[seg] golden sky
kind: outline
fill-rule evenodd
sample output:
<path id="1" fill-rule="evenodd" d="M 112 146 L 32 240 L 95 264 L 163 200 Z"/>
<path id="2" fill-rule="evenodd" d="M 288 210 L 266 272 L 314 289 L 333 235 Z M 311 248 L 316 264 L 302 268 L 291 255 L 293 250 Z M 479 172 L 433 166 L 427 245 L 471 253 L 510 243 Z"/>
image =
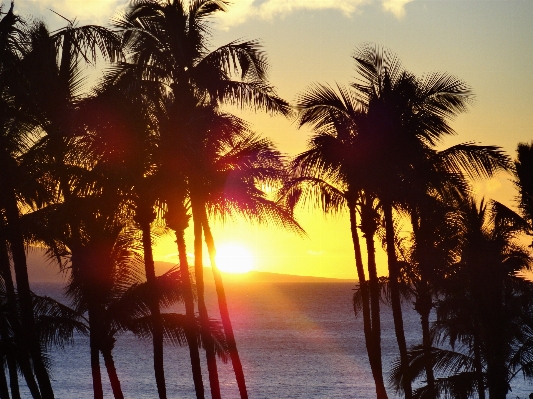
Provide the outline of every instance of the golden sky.
<path id="1" fill-rule="evenodd" d="M 461 78 L 473 88 L 477 98 L 469 113 L 459 116 L 453 125 L 458 135 L 447 140 L 443 146 L 468 141 L 501 146 L 513 157 L 517 143 L 533 140 L 533 0 L 238 0 L 233 0 L 228 12 L 215 20 L 213 47 L 238 39 L 261 39 L 271 65 L 270 78 L 280 95 L 291 102 L 313 82 L 348 85 L 356 76 L 351 56 L 356 47 L 365 42 L 376 43 L 389 48 L 398 54 L 406 68 L 418 74 L 434 71 L 445 71 Z M 255 257 L 255 268 L 261 271 L 342 278 L 356 278 L 347 214 L 324 218 L 319 212 L 300 211 L 297 215 L 308 236 L 303 237 L 268 226 L 248 225 L 241 221 L 214 224 L 214 237 L 219 246 L 237 242 L 250 249 Z M 70 19 L 78 19 L 80 24 L 93 23 L 106 24 L 114 12 L 124 7 L 128 2 L 109 0 L 16 0 L 15 8 L 22 15 L 32 15 L 43 18 L 53 26 L 61 26 L 61 19 L 50 12 L 50 8 Z M 256 131 L 271 138 L 283 152 L 293 155 L 305 148 L 309 132 L 304 130 L 297 131 L 291 121 L 276 117 L 246 113 L 241 116 L 253 123 Z M 490 181 L 478 183 L 476 187 L 483 194 L 511 205 L 515 195 L 508 176 L 500 176 Z M 175 251 L 172 237 L 166 237 L 161 240 L 156 252 L 157 260 L 170 260 Z M 381 274 L 386 272 L 385 256 L 379 252 L 378 261 Z M 189 247 L 192 253 L 192 241 L 189 236 Z"/>

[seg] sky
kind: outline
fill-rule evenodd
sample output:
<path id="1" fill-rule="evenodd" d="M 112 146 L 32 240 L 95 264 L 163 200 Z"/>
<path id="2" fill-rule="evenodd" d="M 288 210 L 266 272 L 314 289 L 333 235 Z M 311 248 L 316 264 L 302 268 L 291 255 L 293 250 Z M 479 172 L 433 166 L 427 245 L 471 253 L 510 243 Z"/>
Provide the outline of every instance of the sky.
<path id="1" fill-rule="evenodd" d="M 499 145 L 513 158 L 518 143 L 533 141 L 533 0 L 234 0 L 226 12 L 213 19 L 213 49 L 236 39 L 259 39 L 270 63 L 269 79 L 281 97 L 293 103 L 313 83 L 348 85 L 357 78 L 352 57 L 354 50 L 365 43 L 374 43 L 388 48 L 397 54 L 405 68 L 419 75 L 435 71 L 447 72 L 460 78 L 470 85 L 475 95 L 475 101 L 468 113 L 460 115 L 451 125 L 458 133 L 441 144 L 442 148 L 461 142 L 474 142 L 486 145 Z M 218 248 L 238 243 L 253 254 L 255 270 L 291 274 L 356 279 L 355 267 L 347 213 L 324 217 L 319 211 L 304 209 L 295 214 L 307 235 L 302 236 L 267 225 L 252 225 L 240 220 L 221 222 L 215 220 L 213 232 Z M 79 24 L 107 24 L 112 16 L 124 9 L 129 3 L 115 0 L 16 0 L 15 9 L 20 15 L 31 15 L 45 20 L 53 28 L 61 27 L 64 21 L 50 9 L 70 20 L 76 19 Z M 257 132 L 273 140 L 284 154 L 292 156 L 305 149 L 311 131 L 296 128 L 294 122 L 281 117 L 244 111 L 240 116 L 252 123 Z M 509 175 L 500 175 L 493 179 L 476 183 L 477 193 L 512 206 L 516 195 Z M 177 262 L 175 246 L 172 236 L 162 237 L 156 248 L 156 259 Z M 386 259 L 382 251 L 378 251 L 378 273 L 386 275 Z M 189 248 L 192 253 L 192 236 L 188 235 Z"/>

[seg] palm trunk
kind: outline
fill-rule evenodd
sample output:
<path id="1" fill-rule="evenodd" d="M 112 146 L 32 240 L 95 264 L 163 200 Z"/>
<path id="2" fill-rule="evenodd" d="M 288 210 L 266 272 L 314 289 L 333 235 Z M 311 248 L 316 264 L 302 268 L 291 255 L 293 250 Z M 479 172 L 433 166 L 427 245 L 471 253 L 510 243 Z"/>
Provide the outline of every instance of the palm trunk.
<path id="1" fill-rule="evenodd" d="M 186 314 L 188 322 L 188 327 L 186 330 L 186 336 L 189 348 L 191 363 L 194 384 L 197 399 L 204 399 L 205 395 L 202 376 L 201 365 L 198 347 L 198 339 L 194 327 L 196 323 L 194 312 L 194 298 L 193 296 L 185 243 L 184 228 L 180 230 L 175 230 L 176 240 L 178 251 L 180 266 L 180 270 Z"/>
<path id="2" fill-rule="evenodd" d="M 120 381 L 118 377 L 111 350 L 107 349 L 101 351 L 103 356 L 105 365 L 108 375 L 113 393 L 115 399 L 124 399 L 124 396 L 121 387 Z"/>
<path id="3" fill-rule="evenodd" d="M 479 343 L 479 338 L 477 334 L 478 333 L 474 333 L 474 364 L 476 375 L 477 386 L 478 394 L 478 399 L 485 399 L 486 395 L 485 394 L 485 387 L 483 379 L 483 368 L 481 358 L 481 349 Z"/>
<path id="4" fill-rule="evenodd" d="M 229 312 L 221 273 L 216 264 L 216 250 L 214 241 L 205 210 L 205 208 L 202 217 L 202 224 L 205 235 L 205 240 L 208 250 L 216 288 L 218 303 L 223 327 L 227 342 L 231 360 L 236 380 L 239 390 L 241 399 L 248 399 L 248 396 L 243 368 L 238 351 Z"/>
<path id="5" fill-rule="evenodd" d="M 403 323 L 403 318 L 401 305 L 399 281 L 400 275 L 396 256 L 394 230 L 392 211 L 392 205 L 389 203 L 383 203 L 383 208 L 385 220 L 386 234 L 386 241 L 389 275 L 389 281 L 391 296 L 391 304 L 393 315 L 396 336 L 400 354 L 400 364 L 405 376 L 408 369 L 409 365 L 405 335 Z M 412 391 L 411 382 L 406 378 L 403 379 L 403 388 L 406 399 L 412 399 Z"/>
<path id="6" fill-rule="evenodd" d="M 155 377 L 159 399 L 166 399 L 166 389 L 164 369 L 163 327 L 161 317 L 158 299 L 156 289 L 156 282 L 155 267 L 153 257 L 151 237 L 150 222 L 146 221 L 141 221 L 140 225 L 142 232 L 145 271 L 146 275 L 147 283 L 149 287 L 149 306 L 152 320 L 153 332 L 153 354 L 154 352 L 153 364 Z"/>
<path id="7" fill-rule="evenodd" d="M 94 309 L 94 304 L 89 310 L 88 314 L 89 318 L 89 332 L 90 354 L 91 371 L 92 377 L 94 399 L 103 399 L 103 391 L 100 364 L 99 335 L 99 323 L 97 323 L 97 313 Z"/>
<path id="8" fill-rule="evenodd" d="M 420 298 L 420 304 L 416 303 L 415 307 L 420 315 L 421 321 L 422 333 L 423 355 L 425 359 L 424 363 L 425 367 L 427 384 L 429 394 L 428 398 L 436 398 L 435 383 L 435 379 L 433 369 L 433 363 L 431 351 L 432 351 L 432 343 L 429 324 L 429 317 L 431 309 L 431 298 L 426 296 L 426 298 Z"/>
<path id="9" fill-rule="evenodd" d="M 14 333 L 13 341 L 16 342 L 20 339 L 20 329 L 18 317 L 16 310 L 16 296 L 12 278 L 10 261 L 5 239 L 0 236 L 0 273 L 4 282 L 8 309 L 7 313 Z M 6 355 L 7 365 L 8 365 L 11 395 L 13 399 L 21 399 L 20 395 L 18 374 L 17 369 L 16 359 L 12 351 L 8 351 Z M 1 335 L 3 340 L 9 339 L 9 334 L 6 328 L 6 326 L 2 325 Z M 33 374 L 30 374 L 34 384 L 36 388 L 36 383 L 33 377 Z M 20 352 L 21 357 L 25 355 Z M 26 353 L 28 351 L 21 351 Z M 38 393 L 38 388 L 36 392 Z"/>
<path id="10" fill-rule="evenodd" d="M 16 364 L 13 360 L 8 358 L 8 365 L 10 384 L 11 393 L 12 399 L 21 399 L 20 392 L 18 375 L 17 371 Z M 36 387 L 36 384 L 33 386 Z M 31 390 L 30 393 L 32 393 Z"/>
<path id="11" fill-rule="evenodd" d="M 0 399 L 10 399 L 6 375 L 5 374 L 5 370 L 3 366 L 0 371 Z M 0 360 L 2 364 L 4 363 L 3 359 L 0 358 Z"/>
<path id="12" fill-rule="evenodd" d="M 24 245 L 24 241 L 20 226 L 19 213 L 15 195 L 7 195 L 7 200 L 5 205 L 6 217 L 8 225 L 8 231 L 14 267 L 21 312 L 21 320 L 23 327 L 22 332 L 24 341 L 28 345 L 32 360 L 34 372 L 39 385 L 40 393 L 43 399 L 54 399 L 54 395 L 49 376 L 43 361 L 39 340 L 35 326 L 32 301 L 28 275 Z"/>
<path id="13" fill-rule="evenodd" d="M 373 353 L 376 371 L 376 376 L 374 376 L 376 384 L 377 398 L 387 399 L 387 395 L 383 378 L 383 374 L 381 354 L 381 334 L 380 311 L 380 291 L 375 256 L 374 235 L 366 232 L 365 237 L 367 247 L 370 295 L 370 301 L 372 325 L 372 335 Z"/>
<path id="14" fill-rule="evenodd" d="M 203 271 L 203 255 L 202 251 L 203 239 L 203 232 L 201 220 L 202 209 L 193 201 L 192 203 L 194 234 L 195 273 L 200 321 L 202 327 L 201 334 L 205 348 L 207 361 L 209 378 L 211 391 L 211 395 L 213 399 L 221 399 L 220 387 L 214 346 L 210 332 L 210 327 L 207 308 L 205 302 Z"/>
<path id="15" fill-rule="evenodd" d="M 415 310 L 419 313 L 421 321 L 422 337 L 422 344 L 427 387 L 428 389 L 428 398 L 436 398 L 435 379 L 433 370 L 432 347 L 432 342 L 429 324 L 429 316 L 433 306 L 429 276 L 430 267 L 428 263 L 432 261 L 423 255 L 419 262 L 419 269 L 420 277 L 419 285 L 417 289 L 417 295 L 415 305 Z M 419 215 L 419 211 L 415 208 L 411 210 L 411 223 L 415 240 L 419 246 L 423 246 L 425 242 L 424 237 L 421 237 L 420 231 L 420 227 L 423 222 Z"/>
<path id="16" fill-rule="evenodd" d="M 376 394 L 378 399 L 387 398 L 387 396 L 383 381 L 382 371 L 380 366 L 381 362 L 381 355 L 378 360 L 375 349 L 374 336 L 372 329 L 372 324 L 370 308 L 369 289 L 364 270 L 362 257 L 359 238 L 357 231 L 357 222 L 355 205 L 349 203 L 350 224 L 356 264 L 356 268 L 358 276 L 362 299 L 363 325 L 367 352 L 376 388 Z"/>

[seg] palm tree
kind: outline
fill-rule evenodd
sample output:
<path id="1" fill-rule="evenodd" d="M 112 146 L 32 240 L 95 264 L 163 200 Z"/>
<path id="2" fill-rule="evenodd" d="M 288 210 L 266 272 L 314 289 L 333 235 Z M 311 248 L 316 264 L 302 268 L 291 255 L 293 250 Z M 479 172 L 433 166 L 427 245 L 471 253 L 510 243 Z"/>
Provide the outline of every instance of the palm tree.
<path id="1" fill-rule="evenodd" d="M 483 201 L 478 205 L 470 198 L 461 209 L 461 233 L 462 237 L 460 259 L 445 282 L 445 296 L 437 305 L 437 328 L 453 343 L 458 341 L 465 345 L 473 361 L 472 383 L 476 385 L 480 397 L 484 397 L 484 392 L 487 387 L 490 398 L 505 398 L 511 379 L 521 371 L 528 377 L 531 373 L 531 343 L 532 337 L 530 304 L 532 289 L 531 283 L 519 277 L 516 273 L 531 268 L 531 257 L 527 250 L 517 243 L 517 235 L 524 224 L 512 211 L 500 204 L 494 202 L 491 210 L 487 209 L 487 205 Z"/>
<path id="2" fill-rule="evenodd" d="M 167 120 L 161 126 L 161 170 L 167 185 L 172 188 L 166 197 L 168 206 L 167 223 L 176 232 L 182 268 L 182 277 L 187 285 L 188 273 L 182 232 L 188 225 L 187 205 L 188 189 L 187 173 L 191 169 L 182 155 L 192 123 L 190 117 L 198 105 L 215 105 L 221 102 L 244 105 L 248 104 L 254 107 L 285 113 L 289 110 L 287 104 L 276 96 L 266 81 L 266 60 L 259 50 L 257 42 L 232 42 L 213 51 L 208 51 L 209 27 L 207 18 L 216 12 L 225 10 L 225 2 L 213 0 L 193 1 L 187 9 L 183 1 L 166 2 L 146 1 L 135 3 L 116 23 L 123 31 L 125 46 L 129 54 L 129 64 L 124 64 L 121 68 L 130 69 L 142 79 L 157 82 L 167 88 Z M 203 287 L 200 249 L 201 237 L 196 237 L 196 274 L 200 316 L 206 323 L 207 313 L 203 304 L 202 291 Z M 211 384 L 211 390 L 215 397 L 219 397 L 218 377 L 212 351 L 207 350 L 208 366 Z M 191 294 L 185 294 L 187 312 L 191 318 L 194 311 Z M 241 397 L 247 397 L 243 376 L 237 376 Z M 203 397 L 200 376 L 196 375 L 197 397 Z M 191 352 L 192 369 L 199 370 L 198 356 Z M 195 235 L 201 235 L 200 222 L 197 217 Z"/>
<path id="3" fill-rule="evenodd" d="M 448 123 L 456 114 L 465 110 L 471 95 L 468 87 L 461 81 L 447 74 L 433 73 L 421 80 L 404 70 L 396 56 L 388 51 L 367 45 L 358 50 L 354 56 L 361 80 L 352 84 L 354 91 L 339 87 L 337 92 L 328 86 L 318 85 L 307 91 L 299 100 L 299 125 L 310 124 L 317 133 L 310 141 L 311 149 L 297 157 L 293 168 L 298 178 L 331 181 L 339 186 L 333 197 L 331 189 L 321 191 L 322 198 L 339 205 L 343 193 L 352 195 L 351 202 L 356 203 L 355 194 L 364 192 L 368 199 L 377 198 L 385 223 L 385 239 L 389 265 L 389 280 L 393 313 L 402 367 L 408 368 L 408 361 L 400 302 L 400 270 L 395 247 L 393 208 L 415 211 L 411 220 L 416 221 L 417 198 L 427 192 L 444 190 L 447 182 L 452 182 L 460 191 L 465 185 L 464 174 L 469 177 L 488 176 L 500 169 L 508 168 L 508 158 L 496 147 L 475 145 L 468 143 L 455 146 L 441 152 L 434 149 L 444 135 L 455 133 Z M 411 397 L 411 386 L 406 378 L 403 389 L 407 398 Z M 314 184 L 315 190 L 321 184 Z"/>
<path id="4" fill-rule="evenodd" d="M 251 132 L 243 121 L 233 115 L 215 111 L 212 107 L 197 108 L 194 130 L 195 134 L 191 135 L 191 141 L 187 147 L 189 151 L 188 157 L 191 167 L 189 177 L 193 218 L 196 228 L 201 229 L 195 236 L 201 238 L 203 233 L 208 250 L 213 273 L 222 323 L 229 347 L 230 355 L 237 380 L 244 380 L 244 374 L 238 351 L 230 318 L 221 274 L 217 267 L 215 242 L 209 225 L 208 212 L 225 219 L 237 212 L 247 218 L 264 222 L 272 222 L 276 225 L 302 231 L 289 212 L 271 200 L 260 187 L 265 184 L 276 184 L 285 177 L 283 158 L 270 141 L 259 138 Z M 195 259 L 201 252 L 201 242 L 195 242 Z M 245 386 L 240 386 L 241 396 L 246 394 Z"/>
<path id="5" fill-rule="evenodd" d="M 3 236 L 9 243 L 14 265 L 16 282 L 21 308 L 21 323 L 26 327 L 22 329 L 15 327 L 19 342 L 24 343 L 20 348 L 25 349 L 30 356 L 39 387 L 32 385 L 27 368 L 25 372 L 34 397 L 53 398 L 53 393 L 49 377 L 43 360 L 40 346 L 35 331 L 30 288 L 28 278 L 23 236 L 20 224 L 20 207 L 34 205 L 38 199 L 36 185 L 30 169 L 26 168 L 21 161 L 21 156 L 27 152 L 33 140 L 31 129 L 35 125 L 32 117 L 22 110 L 16 96 L 20 82 L 20 67 L 28 49 L 22 44 L 27 42 L 28 34 L 23 29 L 23 22 L 13 14 L 13 3 L 10 9 L 0 22 L 0 34 L 2 58 L 0 62 L 1 107 L 0 122 L 0 183 L 3 187 L 0 205 L 2 217 Z M 10 302 L 13 297 L 10 292 Z"/>
<path id="6" fill-rule="evenodd" d="M 366 110 L 365 122 L 360 126 L 360 148 L 367 158 L 368 172 L 365 176 L 364 187 L 375 194 L 380 200 L 384 215 L 392 306 L 401 363 L 406 368 L 408 363 L 400 304 L 399 283 L 400 272 L 394 242 L 393 207 L 415 207 L 412 197 L 433 187 L 439 189 L 441 180 L 434 173 L 440 171 L 447 175 L 456 174 L 460 177 L 465 174 L 470 177 L 489 176 L 498 170 L 505 169 L 510 165 L 508 159 L 497 147 L 485 146 L 476 146 L 470 143 L 455 146 L 439 154 L 442 159 L 437 163 L 438 167 L 428 167 L 436 157 L 434 148 L 445 135 L 455 134 L 449 123 L 458 113 L 466 111 L 472 93 L 464 82 L 446 73 L 432 73 L 421 79 L 406 71 L 394 54 L 376 47 L 364 46 L 353 55 L 362 79 L 352 85 Z M 411 397 L 411 388 L 406 381 L 404 388 L 406 398 Z"/>
<path id="7" fill-rule="evenodd" d="M 316 85 L 303 94 L 298 101 L 299 114 L 298 125 L 302 126 L 308 124 L 313 127 L 315 134 L 310 141 L 309 149 L 295 158 L 289 167 L 291 178 L 282 190 L 281 195 L 287 205 L 293 207 L 299 202 L 316 198 L 315 204 L 327 212 L 336 212 L 346 205 L 350 216 L 350 224 L 361 296 L 365 338 L 371 368 L 376 386 L 376 394 L 378 398 L 387 398 L 383 377 L 381 359 L 381 349 L 379 309 L 379 286 L 374 254 L 374 234 L 376 230 L 374 199 L 372 193 L 366 191 L 361 184 L 361 176 L 364 172 L 359 163 L 360 155 L 358 145 L 358 123 L 365 117 L 363 108 L 347 89 L 338 86 L 338 92 L 326 85 Z M 357 228 L 362 226 L 367 242 L 370 284 L 367 284 L 362 258 Z M 358 226 L 357 217 L 358 209 L 361 216 L 361 225 Z"/>
<path id="8" fill-rule="evenodd" d="M 92 96 L 83 102 L 82 107 L 83 122 L 94 137 L 90 142 L 91 151 L 101 154 L 121 182 L 121 189 L 135 211 L 134 220 L 142 234 L 144 266 L 147 285 L 155 287 L 156 276 L 152 250 L 152 239 L 151 224 L 155 219 L 154 205 L 157 200 L 157 191 L 155 185 L 157 174 L 157 166 L 155 162 L 156 148 L 158 138 L 153 106 L 147 98 L 149 94 L 144 86 L 135 85 L 131 80 L 131 75 L 121 73 L 118 69 L 106 74 Z M 154 287 L 151 291 L 150 309 L 153 327 L 154 374 L 160 399 L 166 398 L 163 349 L 163 328 L 157 294 Z"/>

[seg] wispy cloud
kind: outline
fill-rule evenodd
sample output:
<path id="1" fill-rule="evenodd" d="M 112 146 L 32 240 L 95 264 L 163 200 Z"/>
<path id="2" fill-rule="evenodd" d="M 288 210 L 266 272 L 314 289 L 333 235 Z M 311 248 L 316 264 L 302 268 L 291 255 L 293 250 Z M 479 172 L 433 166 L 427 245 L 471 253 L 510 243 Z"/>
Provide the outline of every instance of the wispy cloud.
<path id="1" fill-rule="evenodd" d="M 72 21 L 76 20 L 81 24 L 97 24 L 106 25 L 113 16 L 120 10 L 125 8 L 128 3 L 123 0 L 28 0 L 15 2 L 15 10 L 18 14 L 25 15 L 32 15 L 37 18 L 41 18 L 48 22 L 52 21 L 57 22 L 59 17 L 53 12 L 61 14 L 65 18 Z"/>
<path id="2" fill-rule="evenodd" d="M 238 25 L 251 18 L 257 18 L 265 20 L 271 20 L 276 17 L 283 17 L 297 10 L 338 10 L 348 16 L 361 11 L 362 6 L 379 1 L 386 12 L 390 12 L 398 18 L 402 18 L 405 14 L 405 5 L 414 0 L 262 0 L 240 0 L 232 4 L 227 12 L 219 15 L 221 25 L 225 28 Z"/>
<path id="3" fill-rule="evenodd" d="M 382 0 L 382 5 L 384 10 L 390 12 L 396 16 L 396 18 L 400 19 L 404 17 L 405 13 L 405 5 L 413 1 L 414 0 Z"/>

